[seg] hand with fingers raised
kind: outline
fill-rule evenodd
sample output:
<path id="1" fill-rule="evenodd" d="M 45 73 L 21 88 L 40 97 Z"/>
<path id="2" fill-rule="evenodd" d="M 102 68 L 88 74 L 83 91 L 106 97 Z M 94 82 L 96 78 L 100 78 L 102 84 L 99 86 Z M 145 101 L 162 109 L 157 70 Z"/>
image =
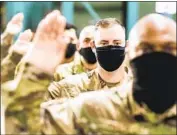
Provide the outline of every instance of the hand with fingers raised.
<path id="1" fill-rule="evenodd" d="M 23 24 L 23 20 L 24 18 L 23 13 L 19 13 L 17 14 L 9 21 L 5 30 L 3 33 L 2 35 L 1 33 L 1 59 L 5 58 L 8 53 L 9 47 L 13 44 L 13 40 L 14 36 L 20 32 L 22 28 Z"/>
<path id="2" fill-rule="evenodd" d="M 19 37 L 18 38 L 14 44 L 13 44 L 9 50 L 9 53 L 15 52 L 22 55 L 26 54 L 26 53 L 32 45 L 31 41 L 32 39 L 33 34 L 31 30 L 29 29 L 27 30 L 23 31 L 25 32 L 20 33 Z"/>
<path id="3" fill-rule="evenodd" d="M 33 44 L 32 48 L 28 51 L 25 57 L 24 56 L 25 61 L 35 66 L 45 72 L 49 74 L 53 75 L 54 72 L 57 65 L 59 65 L 63 60 L 65 55 L 65 51 L 67 47 L 67 42 L 65 37 L 64 36 L 64 31 L 66 23 L 66 21 L 65 17 L 61 15 L 61 14 L 58 10 L 54 10 L 54 11 L 48 14 L 39 24 L 37 30 L 35 34 L 34 39 L 32 42 Z"/>
<path id="4" fill-rule="evenodd" d="M 24 17 L 23 13 L 19 13 L 14 16 L 13 17 L 9 22 L 7 25 L 5 32 L 6 32 L 12 35 L 18 34 L 21 30 L 23 26 L 23 21 Z"/>

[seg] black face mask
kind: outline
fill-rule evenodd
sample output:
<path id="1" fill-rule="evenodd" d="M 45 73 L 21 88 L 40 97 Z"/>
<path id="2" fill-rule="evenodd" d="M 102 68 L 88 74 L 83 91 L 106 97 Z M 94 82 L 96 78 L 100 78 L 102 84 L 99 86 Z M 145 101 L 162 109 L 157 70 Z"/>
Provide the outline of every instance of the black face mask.
<path id="1" fill-rule="evenodd" d="M 96 63 L 96 59 L 95 55 L 92 50 L 91 47 L 86 47 L 88 48 L 81 48 L 79 52 L 84 58 L 87 63 L 90 64 L 95 64 Z"/>
<path id="2" fill-rule="evenodd" d="M 114 71 L 120 67 L 124 60 L 125 56 L 125 47 L 115 46 L 111 45 L 107 45 L 109 46 L 101 47 L 96 48 L 96 53 L 97 59 L 101 67 L 107 71 L 112 72 L 110 71 Z"/>
<path id="3" fill-rule="evenodd" d="M 177 61 L 176 57 L 166 53 L 157 52 L 153 52 L 155 53 L 146 54 L 136 58 L 130 62 L 133 70 L 134 77 L 135 79 L 133 85 L 133 95 L 135 100 L 141 105 L 141 103 L 145 103 L 148 107 L 148 108 L 157 113 L 162 113 L 166 111 L 166 110 L 174 105 L 176 101 L 177 89 Z"/>
<path id="4" fill-rule="evenodd" d="M 75 54 L 76 50 L 76 44 L 69 43 L 66 50 L 65 58 L 70 58 Z"/>

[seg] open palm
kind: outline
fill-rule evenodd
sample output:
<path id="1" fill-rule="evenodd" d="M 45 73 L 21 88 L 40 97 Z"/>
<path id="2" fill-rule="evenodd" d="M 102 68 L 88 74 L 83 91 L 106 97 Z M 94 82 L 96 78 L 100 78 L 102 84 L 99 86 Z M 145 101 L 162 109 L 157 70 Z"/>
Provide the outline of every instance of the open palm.
<path id="1" fill-rule="evenodd" d="M 32 49 L 28 52 L 26 57 L 28 62 L 32 64 L 41 69 L 41 70 L 50 74 L 53 74 L 54 71 L 56 66 L 61 63 L 64 56 L 67 45 L 65 41 L 64 35 L 64 31 L 66 23 L 66 19 L 62 16 L 58 10 L 54 10 L 54 11 L 50 13 L 39 23 L 35 36 L 34 35 L 33 45 Z"/>

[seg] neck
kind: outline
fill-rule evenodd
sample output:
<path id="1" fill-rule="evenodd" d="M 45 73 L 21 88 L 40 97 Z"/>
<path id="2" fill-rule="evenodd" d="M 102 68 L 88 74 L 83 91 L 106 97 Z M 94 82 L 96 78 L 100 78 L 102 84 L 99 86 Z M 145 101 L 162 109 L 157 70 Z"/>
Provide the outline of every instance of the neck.
<path id="1" fill-rule="evenodd" d="M 124 65 L 122 64 L 118 69 L 112 72 L 105 71 L 99 64 L 98 66 L 96 70 L 96 71 L 104 81 L 111 83 L 116 83 L 120 82 L 124 79 L 125 75 Z"/>
<path id="2" fill-rule="evenodd" d="M 84 61 L 82 57 L 81 60 L 83 64 L 84 67 L 88 70 L 92 70 L 96 68 L 97 66 L 96 62 L 95 64 L 87 64 L 89 63 L 85 62 L 85 59 Z"/>
<path id="3" fill-rule="evenodd" d="M 74 56 L 70 57 L 72 58 L 65 58 L 61 64 L 69 63 L 73 61 L 74 60 Z"/>

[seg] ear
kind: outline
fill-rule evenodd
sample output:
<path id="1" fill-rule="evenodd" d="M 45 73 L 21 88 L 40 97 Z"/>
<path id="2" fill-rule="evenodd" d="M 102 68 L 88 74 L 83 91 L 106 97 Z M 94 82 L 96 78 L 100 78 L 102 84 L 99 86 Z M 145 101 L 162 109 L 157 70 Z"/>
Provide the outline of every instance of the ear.
<path id="1" fill-rule="evenodd" d="M 76 49 L 79 50 L 80 50 L 80 42 L 78 41 L 76 45 Z"/>
<path id="2" fill-rule="evenodd" d="M 127 41 L 126 39 L 125 47 L 128 47 L 129 43 L 128 39 Z"/>

